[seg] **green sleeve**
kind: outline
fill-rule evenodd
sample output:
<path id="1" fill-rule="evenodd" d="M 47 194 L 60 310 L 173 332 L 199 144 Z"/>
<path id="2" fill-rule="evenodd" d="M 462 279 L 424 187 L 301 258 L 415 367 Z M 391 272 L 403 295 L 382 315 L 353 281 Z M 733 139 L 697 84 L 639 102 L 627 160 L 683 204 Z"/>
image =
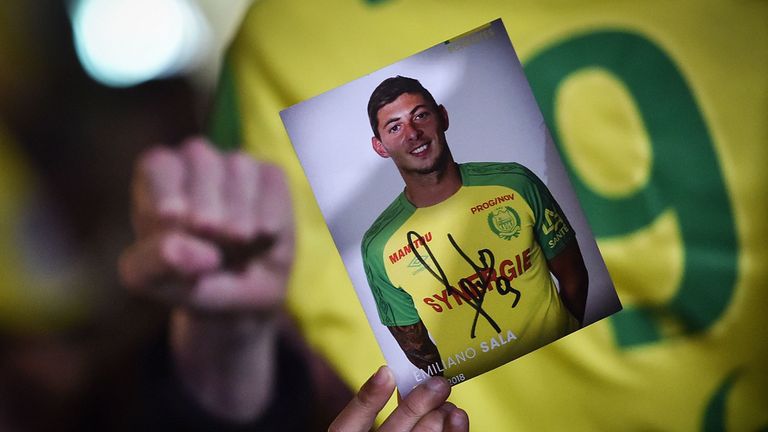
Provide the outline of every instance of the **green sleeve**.
<path id="1" fill-rule="evenodd" d="M 535 236 L 547 260 L 554 259 L 575 237 L 575 233 L 567 218 L 547 187 L 533 172 L 520 165 L 521 170 L 528 179 L 528 186 L 524 188 L 523 194 L 532 208 L 535 220 L 534 225 Z"/>
<path id="2" fill-rule="evenodd" d="M 575 238 L 575 234 L 565 215 L 543 182 L 531 171 L 519 163 L 497 162 L 475 162 L 460 165 L 464 183 L 468 185 L 500 185 L 511 188 L 524 197 L 533 211 L 535 237 L 547 260 L 551 260 L 561 252 L 569 242 Z"/>
<path id="3" fill-rule="evenodd" d="M 417 323 L 420 319 L 410 294 L 401 288 L 394 286 L 387 275 L 384 265 L 384 247 L 390 235 L 394 232 L 393 225 L 385 222 L 395 213 L 395 217 L 402 212 L 392 212 L 391 206 L 373 225 L 364 236 L 362 244 L 362 255 L 364 268 L 368 283 L 376 303 L 379 316 L 381 323 L 386 326 L 396 326 L 411 325 Z"/>

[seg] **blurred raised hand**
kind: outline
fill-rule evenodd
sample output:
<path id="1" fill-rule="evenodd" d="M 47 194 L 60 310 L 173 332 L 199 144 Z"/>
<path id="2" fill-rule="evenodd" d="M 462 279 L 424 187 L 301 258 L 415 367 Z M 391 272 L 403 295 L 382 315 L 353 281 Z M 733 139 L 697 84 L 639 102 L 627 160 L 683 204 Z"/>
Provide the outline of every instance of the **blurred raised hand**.
<path id="1" fill-rule="evenodd" d="M 222 418 L 240 422 L 256 419 L 265 412 L 275 393 L 278 316 L 284 301 L 293 258 L 294 243 L 293 220 L 289 190 L 281 170 L 274 166 L 256 161 L 242 152 L 226 153 L 216 150 L 205 138 L 192 138 L 177 150 L 164 147 L 151 148 L 137 160 L 132 186 L 132 216 L 136 239 L 122 254 L 119 261 L 119 272 L 124 285 L 136 294 L 157 299 L 172 306 L 169 334 L 174 367 L 186 390 L 206 410 Z"/>
<path id="2" fill-rule="evenodd" d="M 283 303 L 293 255 L 293 221 L 289 193 L 284 176 L 277 167 L 256 161 L 242 152 L 224 153 L 217 151 L 203 138 L 193 138 L 177 150 L 159 146 L 146 152 L 138 160 L 132 187 L 133 204 L 132 215 L 136 236 L 136 242 L 124 252 L 120 260 L 120 275 L 126 287 L 139 294 L 153 297 L 174 305 L 205 312 L 267 311 Z"/>

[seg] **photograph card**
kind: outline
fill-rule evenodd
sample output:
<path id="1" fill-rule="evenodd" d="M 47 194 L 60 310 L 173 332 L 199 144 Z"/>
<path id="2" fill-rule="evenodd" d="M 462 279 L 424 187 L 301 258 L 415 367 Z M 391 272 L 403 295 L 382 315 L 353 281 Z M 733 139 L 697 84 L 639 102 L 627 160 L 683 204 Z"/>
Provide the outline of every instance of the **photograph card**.
<path id="1" fill-rule="evenodd" d="M 281 117 L 370 325 L 403 395 L 432 375 L 442 375 L 455 385 L 505 364 L 622 309 L 603 260 L 502 21 L 496 20 L 280 112 Z"/>

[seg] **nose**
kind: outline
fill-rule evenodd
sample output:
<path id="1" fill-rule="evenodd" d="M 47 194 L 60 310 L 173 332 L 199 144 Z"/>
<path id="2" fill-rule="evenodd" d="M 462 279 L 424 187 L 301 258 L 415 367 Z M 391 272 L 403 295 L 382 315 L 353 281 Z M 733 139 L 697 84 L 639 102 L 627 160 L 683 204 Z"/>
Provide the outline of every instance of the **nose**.
<path id="1" fill-rule="evenodd" d="M 410 140 L 415 140 L 421 137 L 423 133 L 421 129 L 417 125 L 412 122 L 405 122 L 405 136 Z"/>

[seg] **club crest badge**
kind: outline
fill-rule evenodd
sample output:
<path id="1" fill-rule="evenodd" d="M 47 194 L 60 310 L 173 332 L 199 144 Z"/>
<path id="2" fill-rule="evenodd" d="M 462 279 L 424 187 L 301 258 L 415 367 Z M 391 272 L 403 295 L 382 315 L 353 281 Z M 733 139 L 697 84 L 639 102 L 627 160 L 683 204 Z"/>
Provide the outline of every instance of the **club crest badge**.
<path id="1" fill-rule="evenodd" d="M 490 228 L 496 235 L 505 240 L 510 240 L 519 236 L 521 231 L 520 222 L 520 217 L 514 209 L 508 206 L 504 206 L 495 209 L 489 214 L 487 219 Z"/>

